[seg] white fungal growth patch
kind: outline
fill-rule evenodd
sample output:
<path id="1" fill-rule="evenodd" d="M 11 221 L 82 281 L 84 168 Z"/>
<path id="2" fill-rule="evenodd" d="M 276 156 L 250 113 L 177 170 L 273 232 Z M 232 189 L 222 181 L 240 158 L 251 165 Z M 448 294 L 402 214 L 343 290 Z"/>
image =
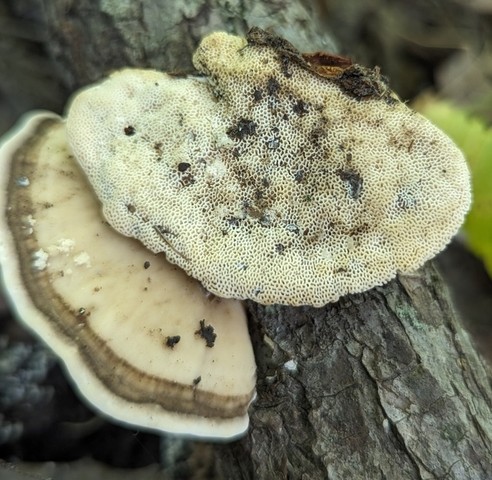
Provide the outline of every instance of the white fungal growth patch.
<path id="1" fill-rule="evenodd" d="M 86 252 L 82 252 L 75 256 L 74 257 L 74 261 L 75 265 L 80 266 L 92 267 L 91 266 L 90 255 Z"/>
<path id="2" fill-rule="evenodd" d="M 30 185 L 30 181 L 28 177 L 24 176 L 23 176 L 16 178 L 16 182 L 17 186 L 22 187 L 27 187 Z"/>
<path id="3" fill-rule="evenodd" d="M 207 176 L 208 175 L 212 181 L 215 180 L 219 180 L 226 176 L 227 172 L 227 168 L 225 164 L 221 161 L 217 160 L 212 162 L 206 167 Z"/>
<path id="4" fill-rule="evenodd" d="M 229 148 L 233 146 L 234 142 L 225 132 L 221 131 L 220 130 L 217 134 L 216 139 L 216 144 L 217 148 Z"/>
<path id="5" fill-rule="evenodd" d="M 45 269 L 48 265 L 49 254 L 44 250 L 42 249 L 38 249 L 40 250 L 35 251 L 32 256 L 32 262 L 31 264 L 33 269 L 41 271 Z"/>
<path id="6" fill-rule="evenodd" d="M 33 217 L 32 215 L 28 215 L 23 218 L 23 228 L 25 229 L 25 233 L 28 235 L 32 235 L 34 231 L 34 227 L 36 223 L 36 221 Z"/>
<path id="7" fill-rule="evenodd" d="M 75 246 L 75 244 L 74 240 L 65 238 L 61 238 L 55 245 L 50 246 L 48 250 L 49 254 L 53 256 L 61 254 L 63 254 L 67 255 L 72 252 Z"/>
<path id="8" fill-rule="evenodd" d="M 104 82 L 77 95 L 68 113 L 67 128 L 71 148 L 102 202 L 105 218 L 119 232 L 138 239 L 153 252 L 161 252 L 218 296 L 252 299 L 260 303 L 307 304 L 320 306 L 348 293 L 363 291 L 393 278 L 398 271 L 413 271 L 442 249 L 457 231 L 471 202 L 469 174 L 463 156 L 451 140 L 424 118 L 409 109 L 389 89 L 377 70 L 370 70 L 324 54 L 303 56 L 285 41 L 254 28 L 246 39 L 218 32 L 203 39 L 192 61 L 203 76 L 178 78 L 155 71 L 127 70 L 116 73 Z"/>
<path id="9" fill-rule="evenodd" d="M 298 366 L 297 362 L 294 360 L 292 359 L 284 363 L 284 369 L 292 373 L 293 373 L 297 372 Z"/>

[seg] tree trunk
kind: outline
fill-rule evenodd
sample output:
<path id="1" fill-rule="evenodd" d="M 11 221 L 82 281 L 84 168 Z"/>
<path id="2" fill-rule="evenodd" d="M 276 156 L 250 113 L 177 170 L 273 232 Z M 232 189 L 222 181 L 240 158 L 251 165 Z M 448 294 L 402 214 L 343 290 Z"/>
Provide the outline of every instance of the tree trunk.
<path id="1" fill-rule="evenodd" d="M 339 478 L 346 479 L 425 479 L 442 478 L 465 479 L 487 479 L 492 477 L 492 454 L 491 391 L 485 368 L 455 316 L 444 285 L 431 263 L 413 276 L 402 277 L 384 286 L 362 294 L 347 296 L 339 302 L 320 309 L 311 308 L 265 307 L 248 303 L 258 368 L 258 399 L 251 410 L 251 426 L 248 436 L 231 446 L 222 446 L 217 449 L 221 469 L 228 473 L 224 478 L 307 479 Z"/>
<path id="2" fill-rule="evenodd" d="M 236 442 L 213 446 L 215 477 L 231 479 L 380 479 L 482 479 L 492 478 L 492 392 L 487 369 L 455 316 L 442 280 L 431 263 L 412 276 L 402 276 L 383 287 L 361 294 L 344 297 L 340 302 L 320 308 L 293 308 L 282 306 L 262 306 L 249 302 L 250 325 L 258 366 L 258 398 L 251 408 L 251 425 L 247 435 Z M 318 22 L 319 12 L 313 10 L 309 1 L 201 0 L 178 1 L 166 0 L 123 2 L 115 0 L 41 0 L 48 34 L 46 45 L 55 61 L 62 81 L 71 90 L 100 78 L 113 69 L 125 66 L 151 67 L 166 70 L 191 70 L 191 54 L 201 37 L 212 30 L 224 29 L 243 35 L 250 26 L 270 27 L 302 50 L 333 50 L 334 44 Z"/>

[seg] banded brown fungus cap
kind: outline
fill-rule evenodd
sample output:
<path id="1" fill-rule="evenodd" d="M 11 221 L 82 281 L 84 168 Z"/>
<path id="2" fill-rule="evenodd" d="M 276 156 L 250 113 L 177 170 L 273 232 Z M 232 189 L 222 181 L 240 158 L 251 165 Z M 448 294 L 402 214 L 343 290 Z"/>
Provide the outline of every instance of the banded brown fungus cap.
<path id="1" fill-rule="evenodd" d="M 341 58 L 323 54 L 301 55 L 289 42 L 254 28 L 246 38 L 214 32 L 203 40 L 192 59 L 200 77 L 178 78 L 154 71 L 124 70 L 75 97 L 68 114 L 67 126 L 70 145 L 100 199 L 106 219 L 119 232 L 138 239 L 154 252 L 161 252 L 218 296 L 251 299 L 261 303 L 321 306 L 351 292 L 359 292 L 388 281 L 399 272 L 413 271 L 445 247 L 462 223 L 471 201 L 469 173 L 463 155 L 450 139 L 423 117 L 409 109 L 389 88 L 377 69 L 366 69 Z"/>
<path id="2" fill-rule="evenodd" d="M 157 430 L 213 438 L 229 438 L 244 432 L 248 425 L 247 409 L 254 395 L 255 365 L 243 309 L 240 302 L 212 297 L 204 291 L 200 284 L 163 259 L 163 255 L 154 255 L 135 240 L 119 235 L 101 217 L 99 204 L 78 166 L 69 153 L 64 124 L 56 115 L 44 112 L 28 116 L 4 142 L 0 150 L 0 167 L 2 194 L 0 200 L 0 256 L 4 285 L 20 318 L 60 356 L 79 390 L 94 406 L 109 416 L 130 424 Z"/>

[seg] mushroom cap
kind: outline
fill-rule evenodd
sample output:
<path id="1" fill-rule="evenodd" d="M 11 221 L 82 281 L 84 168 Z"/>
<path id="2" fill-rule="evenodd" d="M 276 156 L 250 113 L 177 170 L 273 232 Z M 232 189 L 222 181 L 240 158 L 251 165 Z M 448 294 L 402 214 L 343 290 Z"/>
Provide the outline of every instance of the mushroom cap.
<path id="1" fill-rule="evenodd" d="M 326 54 L 302 55 L 287 42 L 255 28 L 246 39 L 219 32 L 204 38 L 193 58 L 195 66 L 205 76 L 181 78 L 153 71 L 124 70 L 75 96 L 68 114 L 67 127 L 70 145 L 101 201 L 106 220 L 121 233 L 138 239 L 154 252 L 165 252 L 168 259 L 202 282 L 208 290 L 222 297 L 248 298 L 264 304 L 323 305 L 349 293 L 360 292 L 390 280 L 400 271 L 413 271 L 445 247 L 460 226 L 471 202 L 469 173 L 464 158 L 452 141 L 423 117 L 408 108 L 392 93 L 377 69 L 370 70 Z"/>
<path id="2" fill-rule="evenodd" d="M 54 114 L 41 112 L 26 117 L 4 142 L 0 150 L 0 178 L 2 189 L 0 200 L 0 257 L 4 285 L 19 317 L 59 355 L 82 395 L 103 413 L 127 423 L 161 431 L 214 438 L 230 438 L 245 431 L 248 423 L 247 410 L 254 395 L 255 381 L 255 364 L 243 307 L 240 302 L 210 296 L 200 284 L 166 261 L 162 255 L 154 255 L 135 240 L 119 235 L 102 218 L 98 201 L 68 149 L 64 122 Z"/>

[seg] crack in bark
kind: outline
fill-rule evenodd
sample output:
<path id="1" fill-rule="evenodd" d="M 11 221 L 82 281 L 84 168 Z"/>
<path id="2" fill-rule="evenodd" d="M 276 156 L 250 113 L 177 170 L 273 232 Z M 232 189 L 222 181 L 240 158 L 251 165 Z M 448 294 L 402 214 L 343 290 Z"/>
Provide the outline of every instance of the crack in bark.
<path id="1" fill-rule="evenodd" d="M 388 420 L 390 425 L 390 430 L 393 434 L 395 447 L 403 453 L 404 453 L 414 468 L 414 472 L 417 476 L 418 480 L 422 479 L 420 472 L 420 468 L 418 463 L 412 452 L 408 447 L 403 436 L 397 427 L 396 423 L 392 421 L 389 413 L 386 409 L 380 395 L 380 389 L 378 380 L 374 378 L 364 361 L 363 356 L 361 354 L 360 363 L 368 379 L 373 385 L 375 393 L 374 397 L 382 413 L 384 418 Z"/>

